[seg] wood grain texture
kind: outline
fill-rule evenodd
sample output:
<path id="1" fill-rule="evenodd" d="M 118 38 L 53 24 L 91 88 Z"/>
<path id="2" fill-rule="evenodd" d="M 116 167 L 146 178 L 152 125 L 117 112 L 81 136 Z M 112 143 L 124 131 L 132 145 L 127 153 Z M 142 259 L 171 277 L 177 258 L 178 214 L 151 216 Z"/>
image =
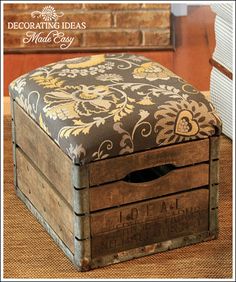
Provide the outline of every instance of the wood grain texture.
<path id="1" fill-rule="evenodd" d="M 14 180 L 14 188 L 16 192 L 17 187 L 17 183 L 16 166 L 16 138 L 15 121 L 15 112 L 14 105 L 13 101 L 9 99 L 10 105 L 11 119 L 11 123 L 12 141 L 12 148 L 13 162 Z"/>
<path id="2" fill-rule="evenodd" d="M 58 235 L 51 227 L 45 219 L 33 205 L 25 195 L 25 194 L 21 192 L 21 190 L 17 186 L 16 193 L 17 195 L 32 214 L 43 227 L 52 238 L 53 240 L 60 248 L 68 258 L 72 261 L 74 256 L 70 249 L 68 248 Z"/>
<path id="3" fill-rule="evenodd" d="M 219 176 L 219 160 L 212 160 L 210 163 L 210 185 L 214 185 L 219 184 L 220 181 Z"/>
<path id="4" fill-rule="evenodd" d="M 15 110 L 16 142 L 19 147 L 23 150 L 48 179 L 68 202 L 72 207 L 72 182 L 71 178 L 72 172 L 72 167 L 71 162 L 68 156 L 64 154 L 58 146 L 47 135 L 20 107 L 20 106 L 15 103 Z"/>
<path id="5" fill-rule="evenodd" d="M 201 164 L 193 166 L 176 169 L 171 171 L 167 174 L 156 179 L 148 182 L 140 183 L 131 183 L 122 181 L 114 182 L 96 187 L 90 189 L 90 211 L 93 211 L 101 209 L 108 208 L 113 206 L 117 206 L 138 201 L 152 198 L 182 191 L 189 189 L 203 186 L 208 185 L 209 181 L 209 164 Z M 100 198 L 99 201 L 96 199 Z"/>
<path id="6" fill-rule="evenodd" d="M 211 234 L 207 231 L 203 232 L 197 233 L 191 235 L 179 237 L 174 239 L 161 242 L 147 245 L 142 247 L 135 248 L 124 251 L 119 252 L 115 254 L 109 254 L 102 257 L 98 256 L 97 258 L 93 258 L 91 264 L 91 268 L 93 268 L 111 264 L 115 264 L 121 262 L 135 258 L 139 258 L 140 257 L 171 250 L 178 248 L 184 247 L 189 245 L 207 241 L 210 240 L 216 239 L 215 234 Z M 163 278 L 166 279 L 166 274 L 163 274 Z M 148 269 L 151 265 L 146 265 Z M 178 251 L 177 249 L 174 253 L 176 254 Z M 157 265 L 160 265 L 159 259 Z M 167 269 L 165 269 L 165 273 L 167 273 Z M 144 265 L 140 265 L 141 268 Z M 170 264 L 170 269 L 172 266 Z"/>
<path id="7" fill-rule="evenodd" d="M 210 140 L 210 160 L 209 175 L 210 173 L 209 182 L 209 230 L 218 234 L 219 228 L 218 210 L 219 192 L 219 184 L 220 180 L 219 173 L 219 160 L 218 160 L 220 156 L 220 137 L 211 137 Z"/>
<path id="8" fill-rule="evenodd" d="M 182 215 L 187 208 L 187 212 L 191 212 L 200 210 L 200 207 L 204 206 L 204 208 L 208 209 L 208 193 L 209 193 L 208 189 L 198 189 L 193 191 L 177 193 L 178 194 L 173 195 L 136 203 L 131 204 L 124 207 L 116 208 L 98 212 L 91 214 L 91 235 L 92 237 L 96 235 L 125 228 L 125 227 L 139 223 L 149 221 L 156 219 L 164 219 L 168 217 Z"/>
<path id="9" fill-rule="evenodd" d="M 74 250 L 73 229 L 73 214 L 72 209 L 60 196 L 51 186 L 42 175 L 38 172 L 36 167 L 34 167 L 28 158 L 24 154 L 20 149 L 16 149 L 17 167 L 17 183 L 19 188 L 31 202 L 48 223 L 51 227 L 58 235 L 64 243 L 71 251 L 73 254 Z"/>
<path id="10" fill-rule="evenodd" d="M 119 180 L 123 178 L 131 172 L 139 170 L 162 165 L 171 164 L 177 166 L 184 166 L 206 161 L 208 161 L 209 157 L 209 139 L 202 139 L 204 140 L 194 141 L 194 151 L 193 148 L 193 143 L 189 142 L 157 148 L 157 149 L 121 156 L 116 158 L 114 162 L 113 158 L 91 163 L 89 167 L 90 175 L 90 186 L 98 185 L 104 183 Z M 108 174 L 107 171 L 111 171 L 113 173 Z"/>
<path id="11" fill-rule="evenodd" d="M 78 272 L 70 261 L 57 246 L 45 230 L 28 210 L 22 202 L 16 196 L 13 187 L 13 172 L 11 134 L 11 118 L 8 116 L 4 117 L 4 208 L 3 220 L 4 224 L 4 239 L 3 244 L 4 262 L 3 277 L 11 279 L 16 278 L 23 279 L 27 278 L 32 280 L 33 278 L 44 279 L 103 279 L 132 279 L 136 278 L 142 279 L 147 278 L 158 279 L 162 278 L 169 279 L 191 279 L 204 277 L 210 279 L 230 279 L 232 275 L 232 207 L 232 144 L 231 140 L 223 136 L 220 149 L 221 150 L 220 167 L 220 180 L 222 189 L 220 189 L 219 214 L 219 223 L 220 229 L 218 239 L 199 244 L 195 244 L 187 247 L 176 249 L 170 252 L 164 252 L 157 254 L 154 252 L 172 249 L 175 245 L 184 246 L 204 240 L 207 236 L 210 240 L 209 234 L 202 235 L 198 234 L 173 240 L 159 244 L 150 245 L 142 249 L 139 254 L 137 249 L 118 253 L 116 257 L 112 254 L 105 257 L 103 262 L 99 256 L 94 263 L 98 265 L 109 260 L 112 263 L 123 261 L 133 257 L 143 256 L 143 254 L 151 254 L 141 258 L 132 260 L 87 272 Z"/>
<path id="12" fill-rule="evenodd" d="M 212 136 L 210 139 L 210 160 L 212 160 L 219 159 L 220 153 L 220 142 L 221 138 L 218 136 Z"/>
<path id="13" fill-rule="evenodd" d="M 206 189 L 199 189 L 191 192 L 185 192 L 170 196 L 148 201 L 142 203 L 129 205 L 123 208 L 118 208 L 91 215 L 92 256 L 93 257 L 101 256 L 155 243 L 164 241 L 201 232 L 208 230 L 208 195 L 209 191 Z"/>

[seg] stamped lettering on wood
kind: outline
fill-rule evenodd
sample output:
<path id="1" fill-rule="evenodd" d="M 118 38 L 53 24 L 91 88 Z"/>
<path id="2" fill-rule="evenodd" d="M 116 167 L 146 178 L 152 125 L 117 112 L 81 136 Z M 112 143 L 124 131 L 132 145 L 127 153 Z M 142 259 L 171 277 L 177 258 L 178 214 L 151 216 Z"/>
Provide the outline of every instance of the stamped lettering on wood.
<path id="1" fill-rule="evenodd" d="M 140 204 L 129 208 L 123 208 L 113 212 L 103 212 L 103 215 L 94 215 L 93 219 L 96 218 L 96 222 L 100 222 L 100 225 L 96 225 L 92 219 L 92 257 L 95 257 L 143 246 L 157 242 L 160 242 L 178 237 L 190 235 L 190 234 L 207 230 L 208 226 L 208 211 L 207 190 L 202 189 L 191 193 L 183 193 L 180 195 L 167 197 Z"/>

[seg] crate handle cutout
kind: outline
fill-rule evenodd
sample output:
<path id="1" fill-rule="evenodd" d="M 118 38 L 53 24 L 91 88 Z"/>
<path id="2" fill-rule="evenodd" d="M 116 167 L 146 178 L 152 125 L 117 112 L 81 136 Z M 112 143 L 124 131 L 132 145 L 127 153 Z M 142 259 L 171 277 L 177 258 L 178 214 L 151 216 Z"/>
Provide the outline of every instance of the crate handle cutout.
<path id="1" fill-rule="evenodd" d="M 157 179 L 167 174 L 171 171 L 175 169 L 175 166 L 171 164 L 167 164 L 165 165 L 157 166 L 157 167 L 140 170 L 135 171 L 128 174 L 122 181 L 130 183 L 143 183 L 152 181 Z"/>

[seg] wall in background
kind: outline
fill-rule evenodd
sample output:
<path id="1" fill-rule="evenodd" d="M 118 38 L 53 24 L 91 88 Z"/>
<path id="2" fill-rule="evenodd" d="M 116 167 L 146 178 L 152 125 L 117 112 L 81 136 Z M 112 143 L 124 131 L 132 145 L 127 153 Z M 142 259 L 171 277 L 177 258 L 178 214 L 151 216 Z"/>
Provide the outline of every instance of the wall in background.
<path id="1" fill-rule="evenodd" d="M 23 50 L 30 49 L 37 49 L 54 48 L 59 49 L 59 45 L 52 40 L 50 43 L 46 42 L 39 42 L 35 45 L 35 41 L 23 42 L 26 32 L 42 32 L 42 36 L 48 34 L 50 30 L 44 29 L 40 30 L 28 29 L 11 29 L 13 22 L 27 22 L 40 23 L 43 21 L 48 23 L 51 22 L 60 24 L 58 31 L 64 33 L 66 37 L 75 37 L 69 48 L 77 48 L 78 50 L 87 49 L 95 50 L 99 48 L 104 49 L 134 48 L 143 49 L 153 48 L 156 49 L 166 49 L 171 47 L 171 4 L 140 4 L 136 3 L 132 4 L 126 4 L 54 4 L 50 5 L 44 4 L 4 4 L 4 43 L 5 51 L 9 51 L 13 49 L 19 49 Z M 81 25 L 75 29 L 67 28 L 62 22 L 68 22 L 68 27 L 73 22 Z"/>

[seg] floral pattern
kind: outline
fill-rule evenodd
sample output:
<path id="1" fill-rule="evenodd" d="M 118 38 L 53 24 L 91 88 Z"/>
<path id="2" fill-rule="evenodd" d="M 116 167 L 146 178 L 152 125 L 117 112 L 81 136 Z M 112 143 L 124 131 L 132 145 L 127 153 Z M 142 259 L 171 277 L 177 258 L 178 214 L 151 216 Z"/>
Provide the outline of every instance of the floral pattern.
<path id="1" fill-rule="evenodd" d="M 207 101 L 203 95 L 189 84 L 158 63 L 151 61 L 144 57 L 131 54 L 103 54 L 94 56 L 69 59 L 45 66 L 35 70 L 13 81 L 9 87 L 10 93 L 16 101 L 61 148 L 76 164 L 80 164 L 157 147 L 192 140 L 205 138 L 221 133 L 221 122 L 211 103 Z"/>
<path id="2" fill-rule="evenodd" d="M 82 116 L 89 116 L 99 114 L 103 112 L 107 112 L 111 108 L 112 104 L 115 104 L 116 100 L 112 92 L 107 86 L 93 86 L 79 85 L 74 89 L 70 92 L 60 90 L 47 93 L 44 97 L 44 101 L 47 105 L 42 109 L 45 113 L 46 117 L 49 117 L 54 120 L 58 118 L 63 120 L 67 119 L 76 118 L 80 118 L 80 120 Z"/>
<path id="3" fill-rule="evenodd" d="M 187 94 L 185 99 L 177 101 L 171 101 L 160 107 L 158 111 L 156 111 L 154 116 L 157 121 L 154 130 L 157 134 L 156 139 L 156 143 L 159 145 L 165 145 L 169 144 L 182 142 L 191 140 L 196 139 L 196 136 L 201 139 L 215 134 L 214 123 L 218 118 L 213 111 L 212 114 L 212 118 L 208 120 L 208 115 L 209 109 L 205 106 L 207 105 L 191 100 L 188 101 L 189 97 Z"/>
<path id="4" fill-rule="evenodd" d="M 104 81 L 108 81 L 115 82 L 122 81 L 123 79 L 120 75 L 116 74 L 112 74 L 108 73 L 110 74 L 104 74 L 96 77 L 97 80 Z"/>
<path id="5" fill-rule="evenodd" d="M 148 80 L 149 81 L 153 81 L 159 79 L 168 80 L 170 77 L 175 75 L 169 71 L 159 64 L 154 62 L 149 62 L 147 63 L 142 64 L 139 67 L 134 69 L 133 74 L 134 78 L 140 79 L 144 78 Z"/>
<path id="6" fill-rule="evenodd" d="M 83 147 L 82 144 L 78 145 L 76 144 L 74 147 L 71 143 L 69 146 L 69 148 L 67 148 L 67 153 L 74 162 L 75 160 L 80 158 L 86 155 L 86 151 Z"/>

